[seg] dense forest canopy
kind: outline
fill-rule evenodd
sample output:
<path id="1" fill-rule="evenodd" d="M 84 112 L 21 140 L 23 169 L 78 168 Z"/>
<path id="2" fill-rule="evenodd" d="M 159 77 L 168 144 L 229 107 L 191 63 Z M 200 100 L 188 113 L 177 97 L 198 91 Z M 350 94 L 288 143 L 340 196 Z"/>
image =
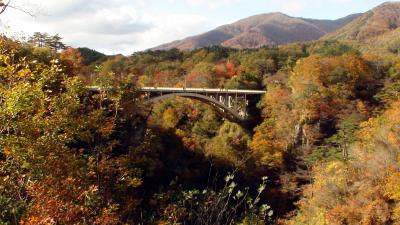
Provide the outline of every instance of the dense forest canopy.
<path id="1" fill-rule="evenodd" d="M 400 59 L 397 52 L 392 46 L 383 53 L 377 54 L 346 42 L 328 40 L 240 50 L 216 46 L 189 51 L 170 50 L 137 52 L 129 56 L 118 55 L 108 56 L 91 49 L 66 47 L 58 35 L 35 33 L 26 43 L 1 36 L 0 44 L 0 224 L 398 224 L 400 220 L 400 137 Z M 267 90 L 266 95 L 250 104 L 251 123 L 243 126 L 225 120 L 210 107 L 194 100 L 177 98 L 166 100 L 152 106 L 145 104 L 137 90 L 140 86 L 199 87 Z M 108 87 L 99 93 L 92 93 L 86 88 L 92 85 Z"/>

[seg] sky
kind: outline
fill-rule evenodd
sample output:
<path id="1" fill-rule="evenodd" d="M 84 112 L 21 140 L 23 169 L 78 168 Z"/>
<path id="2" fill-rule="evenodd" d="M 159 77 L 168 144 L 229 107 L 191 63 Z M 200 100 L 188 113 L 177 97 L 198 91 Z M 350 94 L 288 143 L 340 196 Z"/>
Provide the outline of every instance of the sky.
<path id="1" fill-rule="evenodd" d="M 19 38 L 28 37 L 34 32 L 46 32 L 52 35 L 58 34 L 63 38 L 63 42 L 72 47 L 87 47 L 108 54 L 121 54 L 128 55 L 138 51 L 142 51 L 158 45 L 202 33 L 222 25 L 230 23 L 253 15 L 272 12 L 281 12 L 291 16 L 319 19 L 337 19 L 354 13 L 365 12 L 386 1 L 384 0 L 11 0 L 11 4 L 35 15 L 34 17 L 20 11 L 10 8 L 0 15 L 0 33 Z"/>

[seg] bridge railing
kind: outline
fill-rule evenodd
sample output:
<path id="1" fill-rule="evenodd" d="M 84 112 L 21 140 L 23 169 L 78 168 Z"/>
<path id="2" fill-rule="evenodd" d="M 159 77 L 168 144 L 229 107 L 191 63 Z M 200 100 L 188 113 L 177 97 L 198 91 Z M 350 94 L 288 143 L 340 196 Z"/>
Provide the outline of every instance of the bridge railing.
<path id="1" fill-rule="evenodd" d="M 214 106 L 221 113 L 225 114 L 226 118 L 230 119 L 233 121 L 238 121 L 245 120 L 248 114 L 246 108 L 248 105 L 248 97 L 258 95 L 262 95 L 267 92 L 263 90 L 252 90 L 230 89 L 202 88 L 189 88 L 167 87 L 140 87 L 138 90 L 143 98 L 149 102 L 153 103 L 166 98 L 173 97 L 180 97 L 193 98 L 205 102 Z M 100 93 L 103 89 L 95 86 L 87 87 L 87 88 L 92 91 Z"/>
<path id="2" fill-rule="evenodd" d="M 261 95 L 266 93 L 266 91 L 262 90 L 254 90 L 232 89 L 227 89 L 205 88 L 186 88 L 166 87 L 141 87 L 138 91 L 145 92 L 166 92 L 179 93 L 184 92 L 197 93 L 201 93 L 222 94 L 237 94 L 256 95 Z M 88 86 L 87 88 L 92 91 L 100 91 L 102 88 L 98 86 Z"/>
<path id="3" fill-rule="evenodd" d="M 176 93 L 181 92 L 202 93 L 209 93 L 230 94 L 238 94 L 257 95 L 261 95 L 266 93 L 266 91 L 260 90 L 252 90 L 232 89 L 222 89 L 202 88 L 184 88 L 164 87 L 143 87 L 139 89 L 141 90 L 139 91 L 148 92 L 174 92 Z"/>

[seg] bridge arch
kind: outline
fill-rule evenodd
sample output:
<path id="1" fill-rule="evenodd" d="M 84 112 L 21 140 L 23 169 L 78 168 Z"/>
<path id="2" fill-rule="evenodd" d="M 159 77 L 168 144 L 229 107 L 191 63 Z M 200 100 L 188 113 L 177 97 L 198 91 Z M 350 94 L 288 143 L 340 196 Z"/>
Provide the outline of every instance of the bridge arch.
<path id="1" fill-rule="evenodd" d="M 265 94 L 266 90 L 249 90 L 227 89 L 194 88 L 158 87 L 141 87 L 138 91 L 145 102 L 150 103 L 154 103 L 164 99 L 176 97 L 180 97 L 194 99 L 210 105 L 222 116 L 230 121 L 240 123 L 244 122 L 248 119 L 247 108 L 249 101 L 247 100 L 249 96 L 259 96 Z M 101 93 L 102 88 L 95 86 L 86 87 L 95 93 Z"/>
<path id="2" fill-rule="evenodd" d="M 217 112 L 218 113 L 225 118 L 233 122 L 243 122 L 243 120 L 241 116 L 236 112 L 224 104 L 211 97 L 200 94 L 194 93 L 181 92 L 183 93 L 171 93 L 155 97 L 150 98 L 145 102 L 155 103 L 160 101 L 163 100 L 176 97 L 180 97 L 192 99 L 200 101 L 213 107 Z"/>

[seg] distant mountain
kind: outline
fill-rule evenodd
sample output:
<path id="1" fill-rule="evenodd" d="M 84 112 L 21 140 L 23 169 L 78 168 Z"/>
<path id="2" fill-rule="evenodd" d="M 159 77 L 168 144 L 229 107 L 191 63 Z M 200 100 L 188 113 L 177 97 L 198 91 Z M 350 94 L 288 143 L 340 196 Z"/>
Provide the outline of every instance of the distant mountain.
<path id="1" fill-rule="evenodd" d="M 232 24 L 221 26 L 206 33 L 161 45 L 151 50 L 162 50 L 176 48 L 183 50 L 190 50 L 203 47 L 218 45 L 235 48 L 255 48 L 267 45 L 276 45 L 297 42 L 316 40 L 328 33 L 334 31 L 350 22 L 362 14 L 355 14 L 336 20 L 319 20 L 291 17 L 281 13 L 268 13 L 254 16 L 240 20 Z"/>
<path id="2" fill-rule="evenodd" d="M 106 59 L 107 57 L 106 55 L 102 53 L 92 49 L 90 49 L 86 47 L 80 47 L 82 48 L 78 48 L 78 50 L 80 53 L 83 59 L 83 63 L 86 65 L 89 65 L 95 62 L 100 62 Z"/>
<path id="3" fill-rule="evenodd" d="M 336 31 L 326 35 L 321 39 L 328 40 L 350 41 L 362 45 L 364 49 L 378 49 L 387 50 L 391 45 L 400 43 L 400 2 L 388 2 L 380 5 L 364 14 Z"/>

